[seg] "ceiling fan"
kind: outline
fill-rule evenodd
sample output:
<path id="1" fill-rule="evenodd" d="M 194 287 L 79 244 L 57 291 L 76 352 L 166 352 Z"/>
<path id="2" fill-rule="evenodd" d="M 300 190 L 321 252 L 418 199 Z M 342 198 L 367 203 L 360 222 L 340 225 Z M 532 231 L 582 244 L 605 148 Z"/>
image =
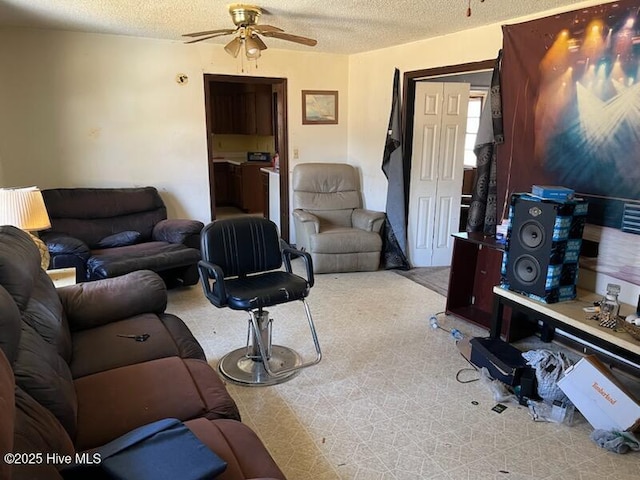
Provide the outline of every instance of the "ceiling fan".
<path id="1" fill-rule="evenodd" d="M 236 28 L 222 29 L 184 34 L 183 37 L 194 38 L 184 43 L 194 43 L 221 36 L 235 34 L 235 36 L 224 48 L 232 57 L 237 57 L 244 44 L 247 59 L 256 59 L 260 57 L 261 51 L 267 49 L 267 45 L 262 40 L 259 35 L 276 38 L 309 46 L 316 46 L 317 40 L 286 33 L 281 29 L 275 26 L 258 24 L 257 22 L 262 13 L 262 8 L 253 5 L 233 4 L 229 6 L 229 11 Z"/>

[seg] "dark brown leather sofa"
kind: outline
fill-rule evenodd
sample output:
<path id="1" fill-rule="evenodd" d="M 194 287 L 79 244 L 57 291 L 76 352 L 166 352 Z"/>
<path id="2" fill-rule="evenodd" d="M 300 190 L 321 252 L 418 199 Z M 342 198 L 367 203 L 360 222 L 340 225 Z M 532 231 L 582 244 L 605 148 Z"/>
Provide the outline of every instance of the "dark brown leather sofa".
<path id="1" fill-rule="evenodd" d="M 140 426 L 165 418 L 179 418 L 205 444 L 227 463 L 227 469 L 218 479 L 285 478 L 255 433 L 241 423 L 237 407 L 216 373 L 205 360 L 202 349 L 185 324 L 176 316 L 166 313 L 166 289 L 161 277 L 150 271 L 138 271 L 115 278 L 57 288 L 40 266 L 40 254 L 28 234 L 10 226 L 1 226 L 0 235 L 0 454 L 34 452 L 68 455 L 102 445 Z M 0 456 L 0 479 L 59 479 L 58 466 L 53 463 L 27 466 L 7 465 Z M 144 342 L 123 335 L 149 335 Z"/>
<path id="2" fill-rule="evenodd" d="M 134 188 L 64 188 L 43 190 L 42 193 L 51 222 L 51 229 L 41 233 L 40 237 L 47 245 L 51 257 L 50 268 L 75 267 L 78 282 L 114 277 L 137 270 L 148 269 L 158 273 L 165 281 L 167 286 L 196 284 L 198 280 L 197 263 L 200 258 L 200 232 L 204 226 L 202 222 L 184 219 L 167 219 L 166 207 L 156 188 L 152 187 Z"/>

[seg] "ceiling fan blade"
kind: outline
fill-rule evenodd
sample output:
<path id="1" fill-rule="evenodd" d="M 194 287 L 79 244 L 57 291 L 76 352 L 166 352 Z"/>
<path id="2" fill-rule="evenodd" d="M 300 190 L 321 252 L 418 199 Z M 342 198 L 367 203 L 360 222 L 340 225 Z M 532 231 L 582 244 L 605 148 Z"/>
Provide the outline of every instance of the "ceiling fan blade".
<path id="1" fill-rule="evenodd" d="M 190 44 L 195 43 L 217 37 L 222 36 L 228 35 L 228 33 L 217 33 L 219 34 L 214 34 L 191 40 L 185 42 L 185 44 Z"/>
<path id="2" fill-rule="evenodd" d="M 317 40 L 299 36 L 278 32 L 264 32 L 263 35 L 267 37 L 272 37 L 301 44 L 309 46 L 314 46 L 317 44 Z"/>
<path id="3" fill-rule="evenodd" d="M 228 34 L 232 33 L 236 31 L 236 29 L 220 29 L 216 30 L 213 30 L 200 32 L 196 32 L 184 34 L 181 36 L 188 37 L 197 37 L 206 35 L 219 34 Z"/>
<path id="4" fill-rule="evenodd" d="M 283 33 L 285 31 L 277 27 L 269 25 L 257 24 L 259 25 L 254 25 L 253 24 L 252 29 L 258 33 L 269 32 L 279 32 Z"/>

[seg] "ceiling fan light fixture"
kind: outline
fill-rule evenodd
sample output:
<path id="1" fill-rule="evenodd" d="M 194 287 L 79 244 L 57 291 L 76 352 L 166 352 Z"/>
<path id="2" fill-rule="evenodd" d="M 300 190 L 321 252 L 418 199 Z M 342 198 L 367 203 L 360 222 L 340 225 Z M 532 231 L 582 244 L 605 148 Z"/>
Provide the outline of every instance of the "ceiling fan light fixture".
<path id="1" fill-rule="evenodd" d="M 242 46 L 242 40 L 238 37 L 236 37 L 232 40 L 224 47 L 225 51 L 235 58 L 237 57 L 239 53 Z"/>
<path id="2" fill-rule="evenodd" d="M 261 46 L 254 36 L 252 36 L 245 39 L 245 49 L 247 58 L 252 59 L 256 59 L 260 57 L 261 53 Z"/>

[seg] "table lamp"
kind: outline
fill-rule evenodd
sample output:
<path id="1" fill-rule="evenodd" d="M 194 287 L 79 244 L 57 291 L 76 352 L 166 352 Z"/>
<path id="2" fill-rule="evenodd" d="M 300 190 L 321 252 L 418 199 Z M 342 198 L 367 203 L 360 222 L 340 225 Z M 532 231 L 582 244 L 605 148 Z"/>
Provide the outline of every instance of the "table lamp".
<path id="1" fill-rule="evenodd" d="M 40 252 L 41 256 L 41 267 L 46 270 L 49 266 L 50 256 L 46 245 L 35 235 L 31 232 L 47 229 L 51 227 L 50 220 L 44 202 L 41 191 L 36 187 L 27 187 L 23 188 L 0 188 L 0 225 L 12 225 L 29 233 Z"/>

